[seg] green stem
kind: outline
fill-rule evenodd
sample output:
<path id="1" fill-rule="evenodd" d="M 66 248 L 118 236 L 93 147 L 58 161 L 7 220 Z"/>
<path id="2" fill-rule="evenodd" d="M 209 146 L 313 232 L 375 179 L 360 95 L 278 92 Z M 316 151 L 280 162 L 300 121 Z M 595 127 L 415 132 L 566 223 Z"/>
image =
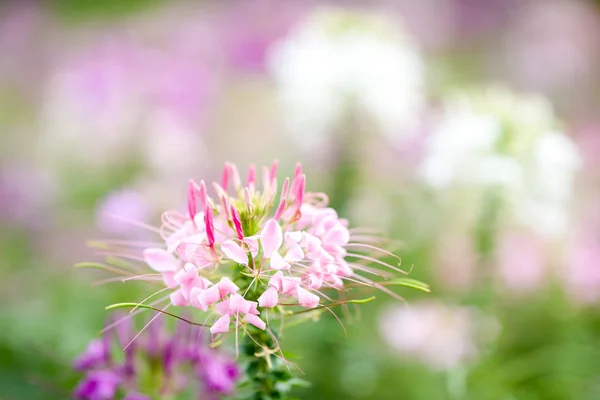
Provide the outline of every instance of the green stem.
<path id="1" fill-rule="evenodd" d="M 247 386 L 250 390 L 250 395 L 242 397 L 249 400 L 267 400 L 274 399 L 283 400 L 287 399 L 293 377 L 282 359 L 273 354 L 275 350 L 279 351 L 278 347 L 273 338 L 274 332 L 270 332 L 248 325 L 246 329 L 248 334 L 243 337 L 241 347 L 241 355 L 246 359 L 245 366 L 245 373 Z M 240 265 L 237 269 L 236 284 L 238 284 L 242 293 L 246 293 L 245 298 L 251 301 L 256 301 L 264 289 L 252 283 L 252 278 L 242 274 L 246 267 Z"/>

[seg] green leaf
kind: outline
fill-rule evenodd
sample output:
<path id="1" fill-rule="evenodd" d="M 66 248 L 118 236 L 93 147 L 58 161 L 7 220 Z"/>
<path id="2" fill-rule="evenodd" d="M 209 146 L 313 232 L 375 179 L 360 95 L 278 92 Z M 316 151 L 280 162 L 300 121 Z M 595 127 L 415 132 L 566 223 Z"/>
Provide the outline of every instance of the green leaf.
<path id="1" fill-rule="evenodd" d="M 385 285 L 395 285 L 408 287 L 423 291 L 429 293 L 430 289 L 429 285 L 423 282 L 414 279 L 408 278 L 398 278 L 385 282 Z"/>
<path id="2" fill-rule="evenodd" d="M 147 309 L 156 310 L 156 308 L 154 307 L 138 303 L 132 302 L 124 302 L 122 303 L 115 303 L 105 307 L 105 310 L 110 310 L 122 308 L 143 308 Z"/>

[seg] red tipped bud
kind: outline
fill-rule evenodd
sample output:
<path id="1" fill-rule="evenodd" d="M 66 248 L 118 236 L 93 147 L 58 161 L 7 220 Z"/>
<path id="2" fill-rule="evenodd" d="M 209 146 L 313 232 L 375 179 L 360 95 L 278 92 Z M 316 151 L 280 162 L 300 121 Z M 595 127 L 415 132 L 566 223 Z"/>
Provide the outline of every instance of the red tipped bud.
<path id="1" fill-rule="evenodd" d="M 187 203 L 189 218 L 193 221 L 195 216 L 197 212 L 197 200 L 200 195 L 200 188 L 196 182 L 190 179 L 188 186 Z"/>
<path id="2" fill-rule="evenodd" d="M 242 229 L 241 219 L 239 214 L 235 207 L 232 204 L 230 208 L 234 225 L 238 238 L 238 239 L 242 239 L 244 238 L 243 227 Z"/>
<path id="3" fill-rule="evenodd" d="M 214 248 L 215 239 L 214 232 L 214 227 L 213 212 L 211 207 L 207 205 L 205 209 L 204 221 L 205 223 L 206 232 L 209 245 L 210 249 Z"/>
<path id="4" fill-rule="evenodd" d="M 227 191 L 231 172 L 231 167 L 230 163 L 226 162 L 224 168 L 223 167 L 222 180 L 221 185 L 224 190 Z"/>

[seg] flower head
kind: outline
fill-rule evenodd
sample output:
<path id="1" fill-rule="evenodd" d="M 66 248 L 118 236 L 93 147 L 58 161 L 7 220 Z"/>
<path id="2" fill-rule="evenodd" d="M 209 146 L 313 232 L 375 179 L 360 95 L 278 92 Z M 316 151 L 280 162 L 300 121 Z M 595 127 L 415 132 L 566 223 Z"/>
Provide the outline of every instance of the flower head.
<path id="1" fill-rule="evenodd" d="M 204 313 L 206 323 L 213 335 L 242 331 L 246 333 L 264 331 L 272 335 L 271 325 L 279 327 L 281 319 L 289 317 L 311 317 L 310 311 L 318 312 L 343 303 L 332 299 L 327 293 L 332 290 L 341 292 L 358 285 L 377 288 L 393 296 L 399 297 L 385 286 L 395 282 L 390 279 L 377 284 L 370 276 L 386 278 L 402 270 L 378 258 L 396 256 L 371 244 L 377 239 L 361 233 L 354 242 L 347 220 L 340 218 L 334 209 L 328 207 L 325 195 L 306 191 L 306 178 L 299 164 L 292 178 L 286 178 L 278 192 L 277 163 L 262 169 L 260 174 L 251 165 L 244 184 L 234 164 L 226 163 L 220 183 L 214 183 L 212 197 L 205 181 L 188 183 L 186 212 L 168 211 L 163 214 L 160 232 L 163 244 L 143 249 L 141 257 L 154 274 L 146 274 L 138 278 L 162 279 L 164 287 L 159 292 L 169 291 L 163 301 L 171 306 L 192 308 Z M 388 270 L 369 267 L 366 263 L 375 264 Z M 124 254 L 122 247 L 116 253 Z"/>

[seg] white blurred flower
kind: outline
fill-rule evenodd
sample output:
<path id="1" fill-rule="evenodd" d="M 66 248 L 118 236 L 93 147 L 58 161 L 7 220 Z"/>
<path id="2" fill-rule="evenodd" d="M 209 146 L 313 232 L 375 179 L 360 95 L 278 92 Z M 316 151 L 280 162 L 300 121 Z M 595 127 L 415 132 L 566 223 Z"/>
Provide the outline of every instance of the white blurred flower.
<path id="1" fill-rule="evenodd" d="M 556 121 L 550 105 L 541 97 L 518 97 L 501 88 L 494 87 L 478 94 L 461 93 L 450 99 L 446 106 L 446 114 L 438 126 L 425 142 L 425 157 L 420 168 L 420 175 L 426 183 L 437 189 L 443 189 L 454 185 L 502 188 L 506 196 L 505 200 L 513 206 L 514 213 L 519 221 L 545 234 L 552 235 L 564 232 L 568 219 L 568 207 L 572 191 L 574 174 L 580 168 L 580 157 L 577 147 L 567 136 L 556 130 Z"/>
<path id="2" fill-rule="evenodd" d="M 270 69 L 277 83 L 286 121 L 300 143 L 308 147 L 323 143 L 323 135 L 330 132 L 349 110 L 349 106 L 356 106 L 370 116 L 380 127 L 383 133 L 393 138 L 406 132 L 414 122 L 422 100 L 423 65 L 416 47 L 393 22 L 382 15 L 367 14 L 340 9 L 323 8 L 315 11 L 294 29 L 287 38 L 272 49 L 270 60 Z"/>
<path id="3" fill-rule="evenodd" d="M 499 328 L 497 322 L 488 317 L 484 317 L 473 310 L 465 307 L 450 306 L 435 302 L 416 302 L 407 307 L 403 306 L 394 306 L 384 311 L 380 318 L 380 330 L 385 340 L 391 347 L 402 355 L 418 359 L 433 369 L 444 370 L 455 368 L 477 356 L 479 344 L 494 338 Z"/>

